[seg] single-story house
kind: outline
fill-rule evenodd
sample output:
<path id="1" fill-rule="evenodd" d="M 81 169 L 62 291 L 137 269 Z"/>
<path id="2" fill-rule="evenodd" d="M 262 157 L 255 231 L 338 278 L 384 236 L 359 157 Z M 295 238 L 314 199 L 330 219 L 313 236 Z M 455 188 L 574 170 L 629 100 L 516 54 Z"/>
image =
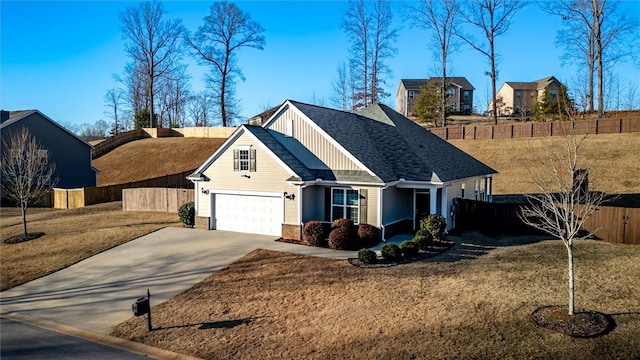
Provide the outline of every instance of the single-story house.
<path id="1" fill-rule="evenodd" d="M 56 187 L 67 188 L 96 187 L 97 170 L 92 165 L 92 152 L 93 146 L 81 139 L 70 131 L 38 110 L 5 111 L 0 112 L 0 127 L 3 150 L 5 145 L 9 143 L 10 135 L 26 128 L 39 144 L 51 163 L 55 164 L 55 171 L 54 176 L 57 180 Z"/>
<path id="2" fill-rule="evenodd" d="M 288 100 L 260 126 L 242 125 L 188 178 L 195 184 L 196 227 L 262 234 L 300 239 L 304 223 L 313 220 L 329 222 L 339 218 L 350 218 L 357 224 L 367 223 L 381 228 L 385 239 L 402 231 L 415 229 L 420 219 L 429 214 L 441 214 L 446 218 L 449 230 L 453 227 L 453 199 L 458 197 L 491 201 L 492 177 L 496 171 L 383 104 L 374 104 L 356 114 Z"/>

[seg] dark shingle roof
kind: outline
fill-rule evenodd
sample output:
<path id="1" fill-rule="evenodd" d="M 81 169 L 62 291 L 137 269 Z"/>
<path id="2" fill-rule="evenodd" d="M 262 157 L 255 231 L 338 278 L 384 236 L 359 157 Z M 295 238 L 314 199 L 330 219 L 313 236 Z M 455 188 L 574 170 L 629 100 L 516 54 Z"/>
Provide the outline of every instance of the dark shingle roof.
<path id="1" fill-rule="evenodd" d="M 496 171 L 398 113 L 385 105 L 373 104 L 357 114 L 291 101 L 291 103 L 333 138 L 384 182 L 389 182 L 401 179 L 409 181 L 448 181 L 497 173 Z"/>
<path id="2" fill-rule="evenodd" d="M 432 77 L 428 79 L 401 79 L 400 81 L 403 83 L 406 90 L 418 90 L 428 81 L 439 81 L 442 77 Z M 475 89 L 468 80 L 464 77 L 447 77 L 447 83 L 453 83 L 459 86 L 465 90 L 475 90 Z"/>

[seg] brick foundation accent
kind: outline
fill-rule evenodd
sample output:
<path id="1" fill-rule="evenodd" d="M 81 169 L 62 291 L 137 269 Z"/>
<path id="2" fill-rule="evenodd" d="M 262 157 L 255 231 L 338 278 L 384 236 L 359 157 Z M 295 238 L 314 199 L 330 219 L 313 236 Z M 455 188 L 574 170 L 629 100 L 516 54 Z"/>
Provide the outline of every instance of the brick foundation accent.
<path id="1" fill-rule="evenodd" d="M 210 219 L 209 217 L 195 217 L 195 228 L 199 229 L 203 229 L 207 230 L 209 229 L 209 225 Z"/>
<path id="2" fill-rule="evenodd" d="M 299 241 L 302 240 L 302 226 L 298 225 L 282 224 L 282 238 L 286 239 L 297 240 Z"/>

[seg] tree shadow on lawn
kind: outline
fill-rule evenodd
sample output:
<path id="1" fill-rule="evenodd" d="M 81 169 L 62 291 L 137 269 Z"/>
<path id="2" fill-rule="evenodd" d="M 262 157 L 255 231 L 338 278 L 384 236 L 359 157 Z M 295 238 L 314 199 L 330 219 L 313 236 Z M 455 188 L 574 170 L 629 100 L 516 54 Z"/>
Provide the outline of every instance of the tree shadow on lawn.
<path id="1" fill-rule="evenodd" d="M 476 231 L 466 231 L 458 233 L 454 233 L 447 235 L 447 239 L 452 241 L 456 244 L 447 251 L 435 256 L 426 259 L 423 261 L 436 262 L 454 262 L 462 260 L 471 260 L 487 254 L 491 251 L 500 247 L 525 245 L 551 239 L 549 236 L 537 235 L 507 236 L 489 236 Z"/>
<path id="2" fill-rule="evenodd" d="M 225 320 L 210 322 L 196 323 L 181 325 L 156 327 L 152 330 L 164 330 L 186 328 L 197 326 L 199 330 L 233 328 L 243 324 L 249 324 L 257 319 L 257 317 L 250 317 L 250 318 L 227 320 Z"/>

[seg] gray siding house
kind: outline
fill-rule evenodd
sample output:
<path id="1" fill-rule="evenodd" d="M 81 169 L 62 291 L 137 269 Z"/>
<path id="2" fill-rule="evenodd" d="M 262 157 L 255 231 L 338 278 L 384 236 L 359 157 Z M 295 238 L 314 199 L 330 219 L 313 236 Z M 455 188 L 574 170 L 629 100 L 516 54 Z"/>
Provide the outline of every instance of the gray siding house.
<path id="1" fill-rule="evenodd" d="M 0 127 L 2 146 L 2 152 L 11 135 L 25 127 L 42 147 L 47 150 L 50 162 L 55 164 L 57 182 L 56 187 L 65 188 L 96 187 L 97 170 L 92 165 L 92 146 L 45 115 L 38 110 L 8 111 L 3 110 L 0 114 L 1 123 Z"/>
<path id="2" fill-rule="evenodd" d="M 446 77 L 447 83 L 446 89 L 447 97 L 446 104 L 448 111 L 455 113 L 470 114 L 473 112 L 473 92 L 475 89 L 465 77 Z M 416 117 L 415 106 L 415 101 L 423 86 L 431 82 L 441 83 L 441 77 L 432 77 L 428 79 L 401 79 L 398 88 L 396 95 L 396 111 L 407 117 Z"/>
<path id="3" fill-rule="evenodd" d="M 429 214 L 442 214 L 447 220 L 449 230 L 454 226 L 451 214 L 454 198 L 470 198 L 490 201 L 494 170 L 385 105 L 375 103 L 356 114 L 288 100 L 260 126 L 242 125 L 189 177 L 195 188 L 196 227 L 262 234 L 300 239 L 304 223 L 313 220 L 330 222 L 338 218 L 350 218 L 357 224 L 367 223 L 382 228 L 384 239 L 399 232 L 414 229 L 421 218 Z"/>

